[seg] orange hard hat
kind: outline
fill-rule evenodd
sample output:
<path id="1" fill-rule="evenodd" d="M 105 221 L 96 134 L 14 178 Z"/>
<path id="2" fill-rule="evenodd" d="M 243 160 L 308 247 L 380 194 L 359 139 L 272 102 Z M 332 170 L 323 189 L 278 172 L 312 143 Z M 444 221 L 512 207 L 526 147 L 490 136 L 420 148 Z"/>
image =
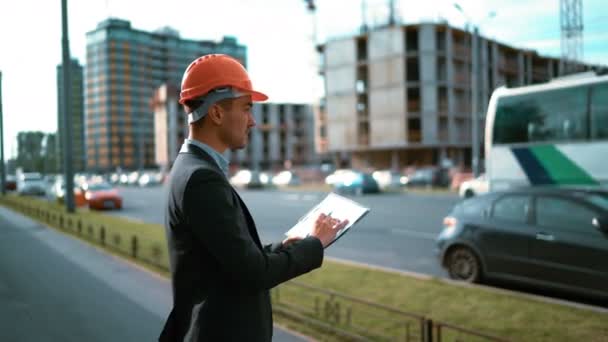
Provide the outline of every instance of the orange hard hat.
<path id="1" fill-rule="evenodd" d="M 185 101 L 199 98 L 207 94 L 214 89 L 222 87 L 230 87 L 235 89 L 242 93 L 251 95 L 253 101 L 262 101 L 267 100 L 268 96 L 253 89 L 248 73 L 241 63 L 236 59 L 227 55 L 221 54 L 208 54 L 200 57 L 193 61 L 187 68 L 182 79 L 180 97 L 179 103 L 183 105 Z"/>

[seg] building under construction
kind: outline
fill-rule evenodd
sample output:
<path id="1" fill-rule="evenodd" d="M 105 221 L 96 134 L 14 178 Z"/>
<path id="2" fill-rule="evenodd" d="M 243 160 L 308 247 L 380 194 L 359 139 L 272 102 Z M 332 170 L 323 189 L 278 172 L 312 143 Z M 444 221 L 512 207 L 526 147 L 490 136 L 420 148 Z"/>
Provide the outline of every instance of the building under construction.
<path id="1" fill-rule="evenodd" d="M 262 170 L 279 170 L 285 168 L 307 166 L 317 162 L 314 144 L 314 125 L 312 107 L 307 104 L 277 103 L 255 102 L 252 111 L 257 127 L 251 130 L 249 144 L 243 149 L 235 151 L 227 151 L 225 156 L 229 159 L 231 168 L 246 168 Z M 179 87 L 164 84 L 155 91 L 152 103 L 154 118 L 155 164 L 164 171 L 168 171 L 188 133 L 186 114 L 178 102 L 179 96 Z"/>
<path id="2" fill-rule="evenodd" d="M 502 85 L 510 87 L 544 82 L 561 74 L 560 59 L 540 56 L 533 50 L 520 49 L 483 37 L 478 37 L 477 44 L 473 44 L 473 34 L 445 24 L 424 23 L 413 25 L 391 25 L 366 32 L 356 36 L 331 40 L 319 47 L 321 61 L 320 71 L 325 81 L 325 97 L 316 119 L 317 151 L 335 161 L 338 166 L 351 166 L 357 168 L 387 168 L 400 169 L 407 166 L 436 165 L 447 159 L 457 166 L 470 167 L 472 140 L 472 46 L 477 46 L 478 67 L 477 96 L 479 100 L 479 141 L 483 142 L 484 121 L 487 104 L 493 90 Z M 596 66 L 580 64 L 578 70 L 596 69 Z"/>

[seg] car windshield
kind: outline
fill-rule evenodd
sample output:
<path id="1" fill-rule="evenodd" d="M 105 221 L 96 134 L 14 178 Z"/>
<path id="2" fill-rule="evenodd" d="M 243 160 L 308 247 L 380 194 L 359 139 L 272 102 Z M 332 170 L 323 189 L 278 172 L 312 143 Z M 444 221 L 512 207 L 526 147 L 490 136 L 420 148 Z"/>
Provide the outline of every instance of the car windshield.
<path id="1" fill-rule="evenodd" d="M 98 183 L 94 184 L 90 184 L 88 187 L 88 190 L 93 191 L 107 190 L 111 190 L 112 188 L 109 184 L 105 183 Z"/>
<path id="2" fill-rule="evenodd" d="M 608 210 L 608 194 L 606 193 L 592 193 L 586 196 L 586 198 L 592 203 L 600 207 L 605 210 Z"/>

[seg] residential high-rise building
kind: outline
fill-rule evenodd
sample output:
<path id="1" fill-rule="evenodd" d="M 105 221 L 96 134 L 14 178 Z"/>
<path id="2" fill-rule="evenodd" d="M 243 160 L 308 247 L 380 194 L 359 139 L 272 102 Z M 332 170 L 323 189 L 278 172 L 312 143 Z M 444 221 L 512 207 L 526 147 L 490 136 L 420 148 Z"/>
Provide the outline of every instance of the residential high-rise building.
<path id="1" fill-rule="evenodd" d="M 220 42 L 182 39 L 176 30 L 165 28 L 152 32 L 133 29 L 128 21 L 117 19 L 109 19 L 99 23 L 96 29 L 87 33 L 87 59 L 85 76 L 86 102 L 85 112 L 86 132 L 87 169 L 94 171 L 109 171 L 117 169 L 130 170 L 156 167 L 154 133 L 154 117 L 151 107 L 154 91 L 163 84 L 180 84 L 183 73 L 190 62 L 202 55 L 212 53 L 223 53 L 233 56 L 246 65 L 246 47 L 238 44 L 236 38 L 224 37 Z"/>
<path id="2" fill-rule="evenodd" d="M 453 164 L 465 167 L 470 166 L 472 141 L 472 40 L 474 36 L 470 33 L 446 24 L 423 23 L 408 25 L 393 25 L 377 28 L 355 36 L 331 40 L 320 46 L 322 63 L 320 71 L 325 80 L 325 96 L 322 100 L 316 132 L 319 152 L 332 154 L 337 164 L 361 168 L 387 168 L 400 169 L 407 166 L 424 165 L 438 165 L 448 158 Z M 477 93 L 480 143 L 483 144 L 484 127 L 488 101 L 494 89 L 500 86 L 519 86 L 547 81 L 560 75 L 558 58 L 542 57 L 532 50 L 520 49 L 480 36 L 477 52 L 479 64 Z M 602 67 L 581 64 L 580 70 L 588 70 Z"/>
<path id="3" fill-rule="evenodd" d="M 70 108 L 71 124 L 71 140 L 72 166 L 74 172 L 80 172 L 85 170 L 86 162 L 85 146 L 84 111 L 83 68 L 76 59 L 72 59 L 70 65 L 70 75 L 71 81 L 70 86 L 71 104 Z M 54 161 L 58 164 L 53 169 L 60 170 L 64 170 L 63 159 L 63 154 L 64 110 L 63 83 L 63 67 L 61 63 L 57 67 L 57 94 L 58 98 L 57 133 L 57 137 L 52 139 L 57 144 L 58 158 Z"/>
<path id="4" fill-rule="evenodd" d="M 47 173 L 53 174 L 60 173 L 63 169 L 63 165 L 59 163 L 60 157 L 58 152 L 59 144 L 57 141 L 57 134 L 53 133 L 49 133 L 44 136 L 42 143 L 42 154 L 44 158 L 42 168 L 42 172 Z"/>
<path id="5" fill-rule="evenodd" d="M 179 87 L 163 84 L 155 91 L 153 99 L 155 146 L 155 162 L 164 173 L 169 171 L 188 133 L 187 116 L 179 102 Z"/>
<path id="6" fill-rule="evenodd" d="M 24 172 L 44 172 L 44 156 L 43 141 L 45 138 L 45 133 L 37 131 L 35 132 L 29 131 L 27 132 L 19 132 L 17 135 L 17 167 L 22 168 Z"/>

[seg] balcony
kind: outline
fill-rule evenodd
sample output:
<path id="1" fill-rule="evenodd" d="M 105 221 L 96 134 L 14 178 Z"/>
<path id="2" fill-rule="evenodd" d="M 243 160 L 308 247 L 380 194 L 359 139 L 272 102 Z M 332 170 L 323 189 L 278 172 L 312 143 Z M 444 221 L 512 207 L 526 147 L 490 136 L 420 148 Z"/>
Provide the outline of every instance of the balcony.
<path id="1" fill-rule="evenodd" d="M 367 134 L 360 134 L 358 137 L 358 143 L 359 145 L 368 146 L 369 144 L 369 135 Z"/>
<path id="2" fill-rule="evenodd" d="M 420 101 L 416 99 L 412 100 L 408 100 L 408 112 L 420 112 Z"/>
<path id="3" fill-rule="evenodd" d="M 454 44 L 453 47 L 453 52 L 454 58 L 455 58 L 463 60 L 470 60 L 471 53 L 471 49 L 469 46 L 461 44 Z"/>

